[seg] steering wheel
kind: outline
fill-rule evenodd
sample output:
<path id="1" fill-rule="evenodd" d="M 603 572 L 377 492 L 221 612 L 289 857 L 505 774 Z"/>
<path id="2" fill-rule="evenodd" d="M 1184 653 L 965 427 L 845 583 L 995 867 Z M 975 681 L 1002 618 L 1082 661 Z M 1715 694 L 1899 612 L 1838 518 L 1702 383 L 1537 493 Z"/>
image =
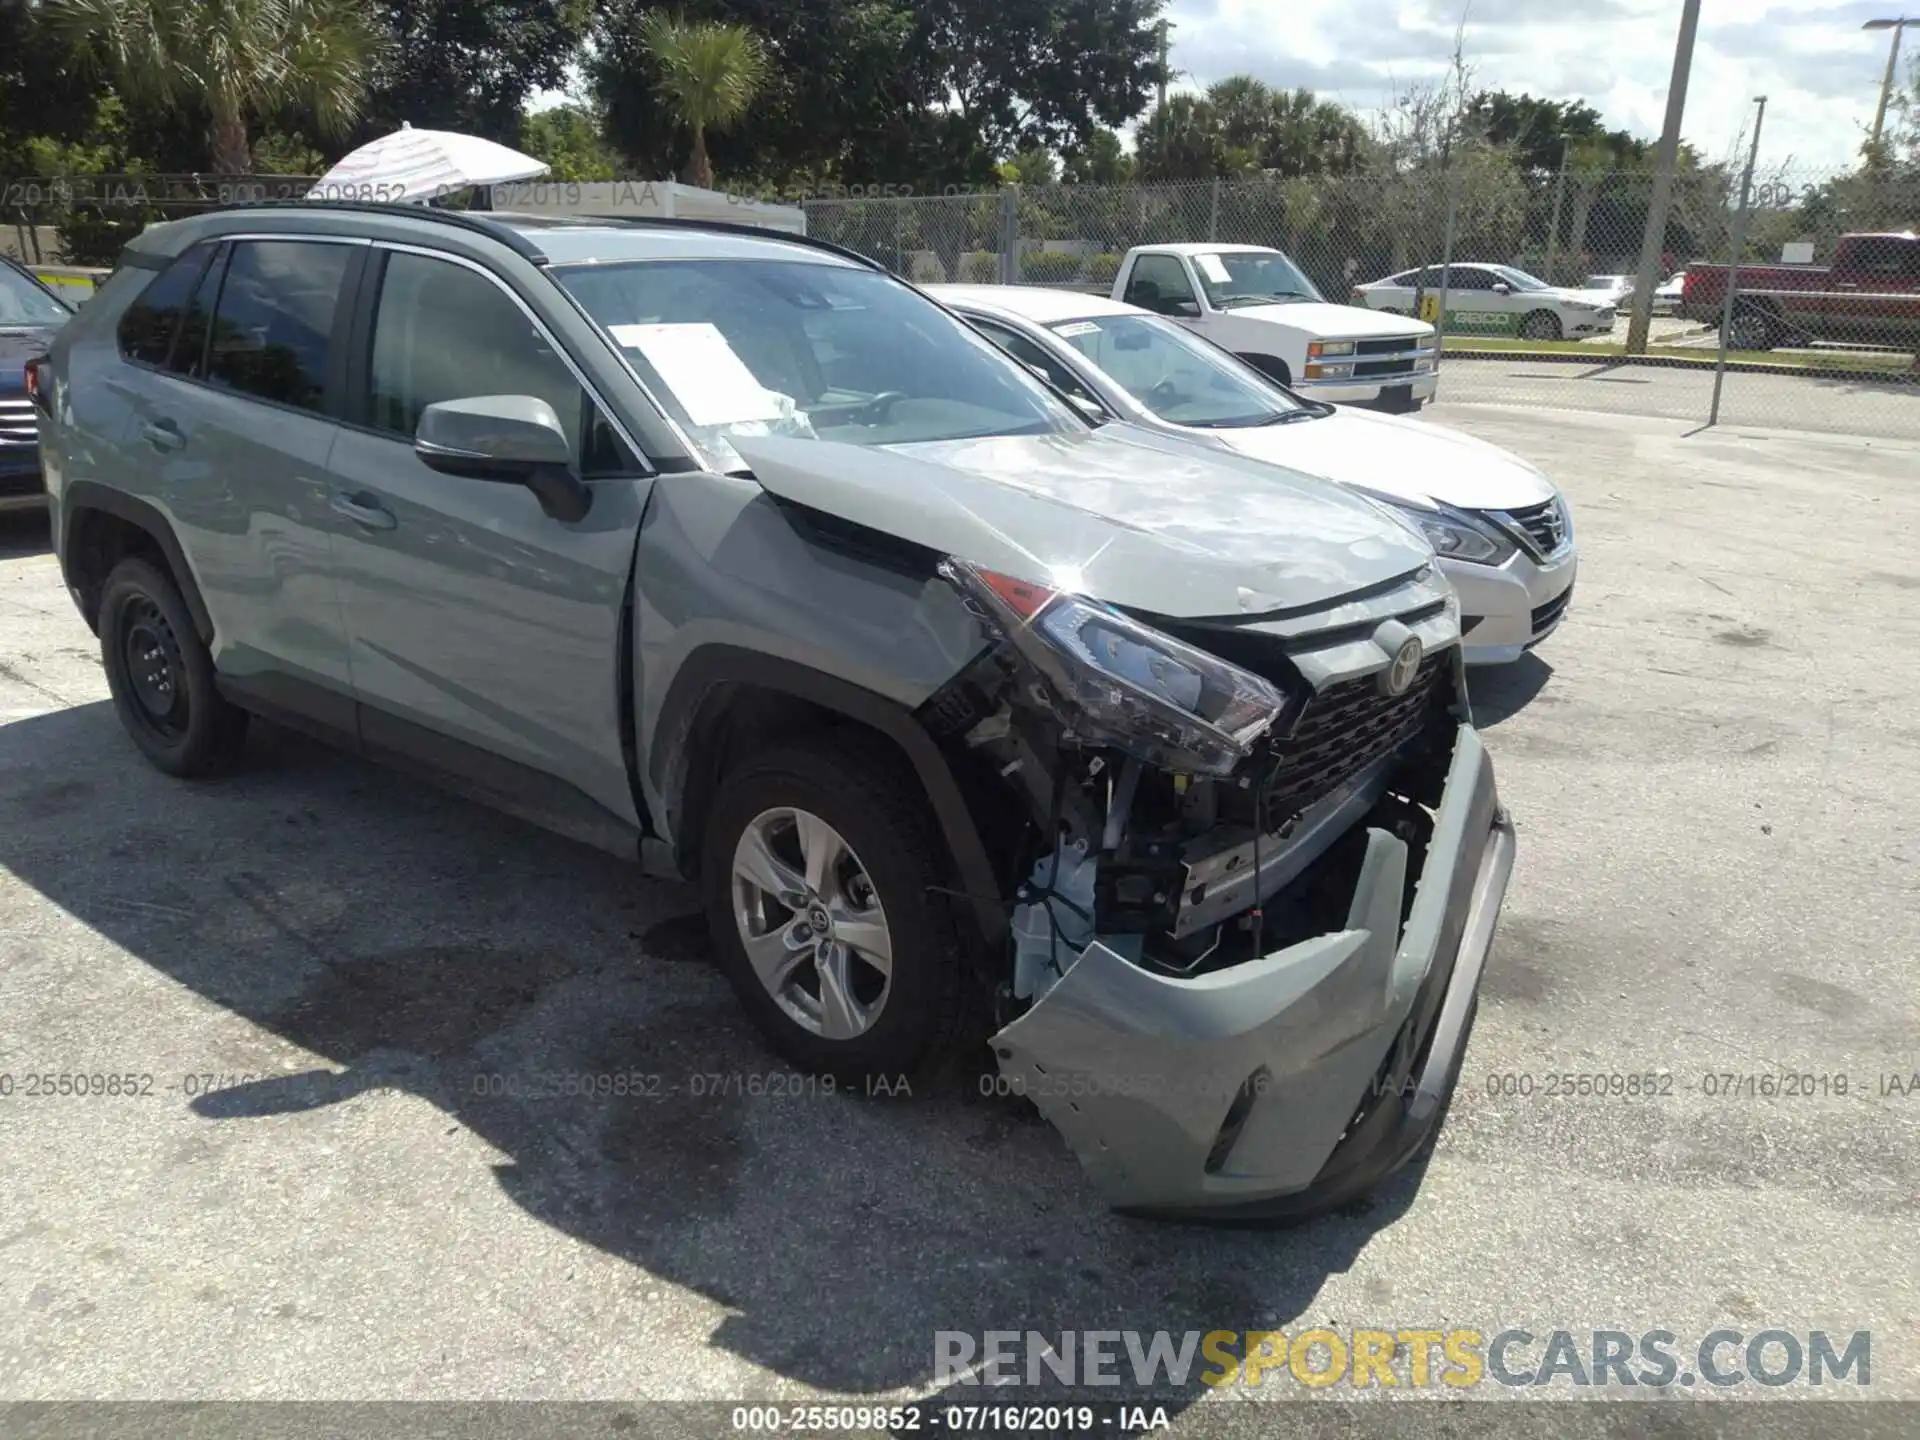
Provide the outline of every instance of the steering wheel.
<path id="1" fill-rule="evenodd" d="M 894 405 L 907 397 L 905 393 L 895 390 L 881 391 L 852 412 L 857 422 L 869 426 L 882 424 L 886 422 Z"/>
<path id="2" fill-rule="evenodd" d="M 1149 389 L 1144 397 L 1149 403 L 1149 407 L 1157 411 L 1172 407 L 1188 397 L 1170 377 L 1161 380 Z"/>

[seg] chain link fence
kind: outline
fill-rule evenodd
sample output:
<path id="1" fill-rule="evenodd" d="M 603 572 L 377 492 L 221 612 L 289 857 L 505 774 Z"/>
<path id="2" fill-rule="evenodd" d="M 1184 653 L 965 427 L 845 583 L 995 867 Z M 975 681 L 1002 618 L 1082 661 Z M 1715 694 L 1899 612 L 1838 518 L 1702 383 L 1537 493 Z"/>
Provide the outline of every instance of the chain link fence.
<path id="1" fill-rule="evenodd" d="M 1011 187 L 975 194 L 810 200 L 803 204 L 810 233 L 867 254 L 915 281 L 1045 285 L 1108 293 L 1131 245 L 1184 241 L 1256 244 L 1284 249 L 1324 299 L 1444 322 L 1441 400 L 1647 413 L 1685 420 L 1920 438 L 1920 168 L 1834 172 L 1763 171 L 1744 190 L 1739 172 L 1715 166 L 1674 176 L 1644 347 L 1629 355 L 1629 320 L 1656 177 L 1572 158 L 1559 173 L 1527 175 L 1498 151 L 1467 151 L 1446 170 L 1293 178 L 1264 176 L 1157 185 Z M 312 176 L 123 175 L 0 179 L 0 241 L 35 266 L 110 266 L 124 242 L 147 224 L 232 204 L 300 198 Z"/>
<path id="2" fill-rule="evenodd" d="M 1159 185 L 1011 187 L 980 194 L 807 201 L 809 232 L 873 257 L 913 281 L 1042 285 L 1109 293 L 1128 247 L 1180 241 L 1257 244 L 1285 250 L 1326 300 L 1444 320 L 1441 400 L 1646 413 L 1684 420 L 1920 438 L 1920 173 L 1762 173 L 1742 192 L 1742 176 L 1719 166 L 1675 175 L 1652 284 L 1646 342 L 1629 354 L 1629 331 L 1655 176 L 1573 163 L 1562 173 L 1528 177 L 1496 154 L 1476 153 L 1444 172 L 1301 178 L 1257 177 Z"/>

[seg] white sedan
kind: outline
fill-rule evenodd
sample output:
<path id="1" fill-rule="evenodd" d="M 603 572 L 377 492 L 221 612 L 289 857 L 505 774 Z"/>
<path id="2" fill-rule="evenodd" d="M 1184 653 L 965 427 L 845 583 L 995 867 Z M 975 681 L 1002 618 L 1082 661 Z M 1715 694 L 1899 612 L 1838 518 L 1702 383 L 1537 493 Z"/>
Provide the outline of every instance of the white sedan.
<path id="1" fill-rule="evenodd" d="M 1184 437 L 1346 485 L 1391 508 L 1429 540 L 1460 599 L 1465 656 L 1470 665 L 1513 662 L 1557 628 L 1569 605 L 1577 565 L 1570 511 L 1559 490 L 1531 464 L 1486 442 L 1429 423 L 1302 399 L 1213 343 L 1138 307 L 1082 293 L 1025 287 L 934 285 L 927 292 L 1052 383 L 1085 412 Z"/>
<path id="2" fill-rule="evenodd" d="M 1526 272 L 1505 265 L 1457 262 L 1448 267 L 1445 327 L 1448 331 L 1516 335 L 1526 339 L 1546 341 L 1611 334 L 1618 308 L 1601 297 L 1583 291 L 1555 287 Z M 1441 294 L 1442 266 L 1435 265 L 1407 271 L 1353 288 L 1352 302 L 1372 309 L 1401 314 L 1414 314 L 1417 288 L 1434 305 Z"/>

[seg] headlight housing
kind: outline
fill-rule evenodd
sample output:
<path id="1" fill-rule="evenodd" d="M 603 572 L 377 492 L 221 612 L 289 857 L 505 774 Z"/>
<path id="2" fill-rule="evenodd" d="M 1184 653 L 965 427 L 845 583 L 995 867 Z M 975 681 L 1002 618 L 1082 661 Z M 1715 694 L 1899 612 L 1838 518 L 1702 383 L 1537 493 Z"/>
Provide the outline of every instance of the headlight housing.
<path id="1" fill-rule="evenodd" d="M 1515 543 L 1496 527 L 1469 514 L 1443 505 L 1435 508 L 1413 505 L 1404 500 L 1354 486 L 1375 502 L 1389 508 L 1419 531 L 1440 558 L 1490 565 L 1499 565 L 1516 552 Z"/>
<path id="2" fill-rule="evenodd" d="M 1082 737 L 1109 745 L 1157 767 L 1176 772 L 1227 775 L 1243 760 L 1286 709 L 1287 697 L 1270 682 L 1093 600 L 948 558 L 939 573 L 1001 630 L 1046 680 L 1065 719 Z"/>
<path id="3" fill-rule="evenodd" d="M 1310 359 L 1324 356 L 1352 356 L 1355 352 L 1357 344 L 1353 341 L 1313 341 L 1309 343 L 1307 352 Z"/>

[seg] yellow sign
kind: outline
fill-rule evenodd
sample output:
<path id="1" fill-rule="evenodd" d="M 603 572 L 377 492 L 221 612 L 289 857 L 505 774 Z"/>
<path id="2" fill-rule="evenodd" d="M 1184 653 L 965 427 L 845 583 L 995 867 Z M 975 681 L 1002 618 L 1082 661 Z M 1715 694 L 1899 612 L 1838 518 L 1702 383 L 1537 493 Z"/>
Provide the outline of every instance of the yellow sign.
<path id="1" fill-rule="evenodd" d="M 1440 316 L 1440 296 L 1436 293 L 1430 292 L 1422 295 L 1420 302 L 1418 318 L 1429 323 L 1437 324 Z"/>

